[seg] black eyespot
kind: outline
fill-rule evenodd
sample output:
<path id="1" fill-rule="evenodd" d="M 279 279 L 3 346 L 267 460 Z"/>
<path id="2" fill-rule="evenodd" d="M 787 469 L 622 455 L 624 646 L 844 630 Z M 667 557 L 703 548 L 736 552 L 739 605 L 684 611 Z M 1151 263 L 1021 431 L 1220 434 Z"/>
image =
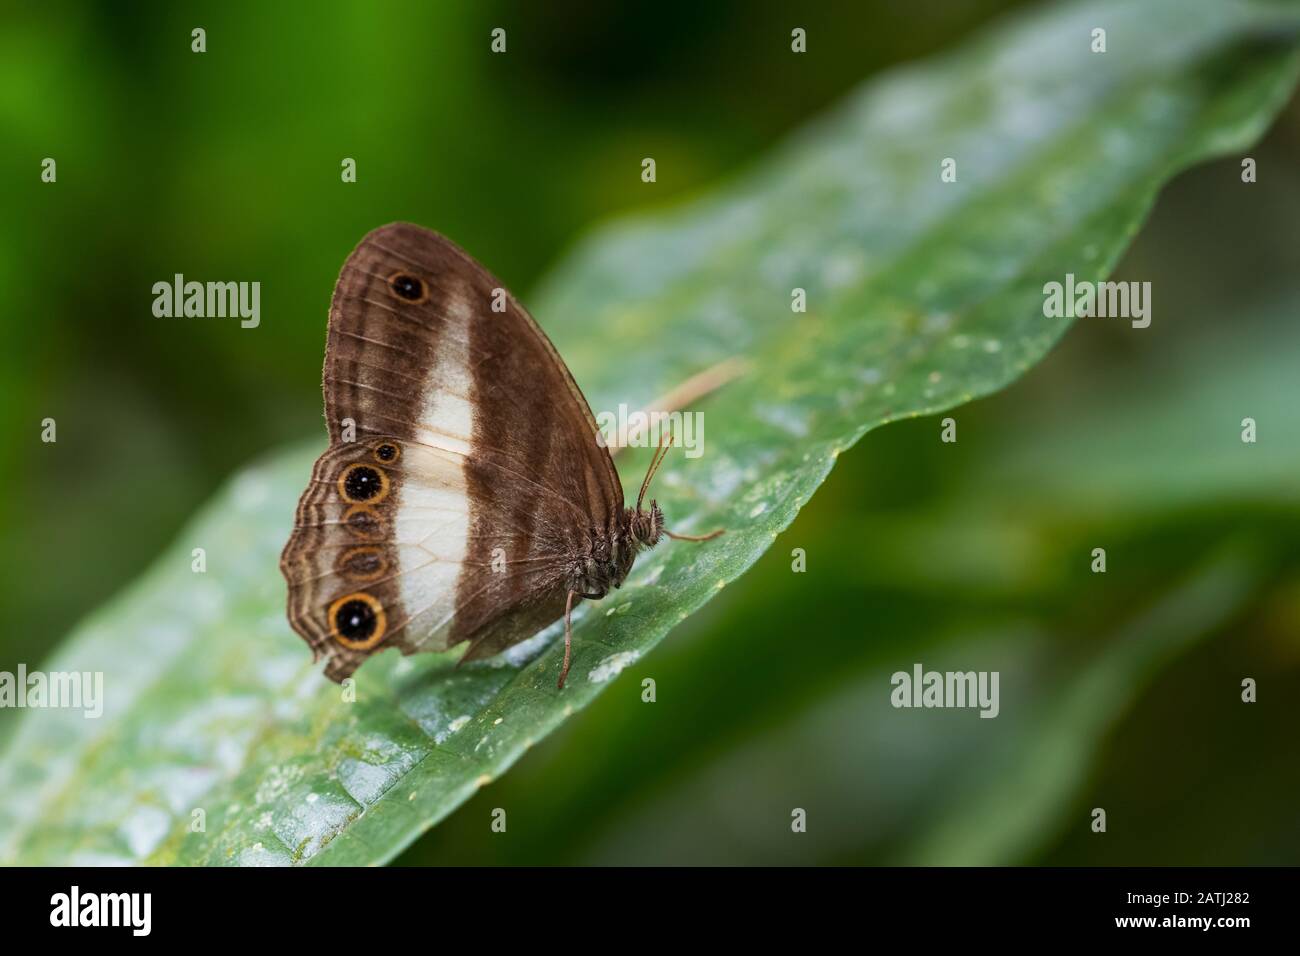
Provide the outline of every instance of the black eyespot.
<path id="1" fill-rule="evenodd" d="M 419 301 L 423 299 L 425 294 L 425 286 L 422 280 L 407 273 L 398 273 L 390 278 L 389 283 L 395 295 L 408 301 Z"/>
<path id="2" fill-rule="evenodd" d="M 396 446 L 390 443 L 383 443 L 376 448 L 375 454 L 378 459 L 384 462 L 392 462 L 398 455 L 398 450 Z"/>
<path id="3" fill-rule="evenodd" d="M 378 624 L 378 619 L 371 605 L 363 600 L 354 599 L 346 602 L 335 611 L 335 625 L 339 635 L 352 642 L 362 642 L 373 636 Z"/>
<path id="4" fill-rule="evenodd" d="M 388 488 L 387 478 L 381 470 L 365 464 L 354 464 L 347 469 L 340 478 L 340 490 L 343 498 L 349 502 L 364 502 L 382 499 L 386 495 Z"/>
<path id="5" fill-rule="evenodd" d="M 386 616 L 382 604 L 369 593 L 358 591 L 341 597 L 333 602 L 329 609 L 328 616 L 333 628 L 333 638 L 351 650 L 371 650 L 384 638 L 386 631 Z"/>
<path id="6" fill-rule="evenodd" d="M 373 497 L 379 492 L 381 485 L 378 473 L 373 469 L 363 467 L 352 470 L 347 477 L 345 485 L 350 497 L 356 500 L 366 501 Z"/>

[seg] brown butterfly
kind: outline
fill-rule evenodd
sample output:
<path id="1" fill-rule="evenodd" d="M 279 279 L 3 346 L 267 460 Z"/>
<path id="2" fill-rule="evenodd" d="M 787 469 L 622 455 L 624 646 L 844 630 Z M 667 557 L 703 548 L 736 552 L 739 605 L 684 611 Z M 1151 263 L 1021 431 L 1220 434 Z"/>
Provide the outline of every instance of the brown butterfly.
<path id="1" fill-rule="evenodd" d="M 323 380 L 329 447 L 316 463 L 280 564 L 289 586 L 287 617 L 335 682 L 344 680 L 371 655 L 393 645 L 407 654 L 469 644 L 461 662 L 491 656 L 530 637 L 564 615 L 565 657 L 558 684 L 562 689 L 570 665 L 572 608 L 579 599 L 599 599 L 624 582 L 638 553 L 667 537 L 699 541 L 721 534 L 692 536 L 669 533 L 655 500 L 643 509 L 646 490 L 672 442 L 657 448 L 634 508 L 625 507 L 622 485 L 594 418 L 565 364 L 535 321 L 481 265 L 445 237 L 418 226 L 396 222 L 370 232 L 344 263 L 331 302 Z"/>

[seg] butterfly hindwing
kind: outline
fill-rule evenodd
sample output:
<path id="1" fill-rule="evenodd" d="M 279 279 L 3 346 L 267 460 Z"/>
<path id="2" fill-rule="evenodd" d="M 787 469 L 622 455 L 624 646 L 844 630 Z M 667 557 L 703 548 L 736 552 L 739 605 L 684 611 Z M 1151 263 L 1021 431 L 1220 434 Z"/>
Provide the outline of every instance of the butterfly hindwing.
<path id="1" fill-rule="evenodd" d="M 332 301 L 324 375 L 325 408 L 331 446 L 317 462 L 281 563 L 289 585 L 289 618 L 316 653 L 328 655 L 327 675 L 339 681 L 375 652 L 389 645 L 409 653 L 471 642 L 466 658 L 487 656 L 528 637 L 563 613 L 568 566 L 595 534 L 613 534 L 622 510 L 622 487 L 589 408 L 554 348 L 533 320 L 488 272 L 447 239 L 413 224 L 391 224 L 369 233 L 343 266 Z"/>
<path id="2" fill-rule="evenodd" d="M 339 680 L 348 675 L 381 646 L 400 646 L 406 653 L 447 648 L 447 624 L 454 613 L 455 584 L 463 561 L 469 510 L 460 462 L 451 455 L 417 444 L 382 436 L 361 441 L 335 443 L 315 464 L 310 485 L 299 501 L 293 534 L 280 562 L 289 586 L 289 618 L 318 655 L 328 655 L 327 674 Z M 408 607 L 423 606 L 422 624 L 434 621 L 429 627 L 412 628 Z"/>

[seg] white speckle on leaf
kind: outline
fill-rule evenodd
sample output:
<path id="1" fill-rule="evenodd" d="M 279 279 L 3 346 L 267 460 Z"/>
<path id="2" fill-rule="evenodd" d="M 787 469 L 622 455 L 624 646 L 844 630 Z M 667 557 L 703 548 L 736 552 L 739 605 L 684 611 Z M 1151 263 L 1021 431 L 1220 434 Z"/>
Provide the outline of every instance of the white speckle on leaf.
<path id="1" fill-rule="evenodd" d="M 511 647 L 488 661 L 492 667 L 521 667 L 531 662 L 549 645 L 555 634 L 562 632 L 562 621 L 557 623 L 534 636 Z"/>
<path id="2" fill-rule="evenodd" d="M 288 791 L 290 785 L 295 782 L 302 774 L 301 768 L 293 765 L 276 764 L 270 768 L 256 790 L 255 797 L 257 804 L 262 805 L 276 801 Z"/>
<path id="3" fill-rule="evenodd" d="M 471 719 L 471 715 L 463 715 L 451 721 L 448 727 L 449 733 L 456 733 L 469 723 Z"/>
<path id="4" fill-rule="evenodd" d="M 781 429 L 791 436 L 802 438 L 807 435 L 811 426 L 807 416 L 797 408 L 787 405 L 761 404 L 753 410 L 755 414 L 761 421 Z"/>
<path id="5" fill-rule="evenodd" d="M 866 264 L 860 252 L 854 248 L 832 254 L 826 261 L 823 271 L 823 279 L 828 286 L 835 287 L 842 287 L 858 282 L 865 272 Z"/>
<path id="6" fill-rule="evenodd" d="M 626 651 L 617 653 L 605 658 L 594 668 L 588 673 L 588 681 L 596 683 L 605 682 L 616 676 L 624 669 L 639 659 L 640 655 L 639 651 Z"/>
<path id="7" fill-rule="evenodd" d="M 249 847 L 245 848 L 238 853 L 235 861 L 241 866 L 283 866 L 293 862 L 285 850 L 268 851 L 260 841 Z"/>
<path id="8" fill-rule="evenodd" d="M 923 330 L 932 333 L 937 333 L 945 331 L 952 325 L 952 316 L 948 313 L 940 312 L 928 314 L 923 322 Z"/>
<path id="9" fill-rule="evenodd" d="M 761 501 L 750 510 L 749 515 L 751 517 L 758 517 L 766 511 L 768 507 L 768 503 L 765 501 Z"/>
<path id="10" fill-rule="evenodd" d="M 148 856 L 164 839 L 170 826 L 170 816 L 159 807 L 143 806 L 135 809 L 121 824 L 119 831 L 127 843 L 133 856 L 138 859 Z"/>

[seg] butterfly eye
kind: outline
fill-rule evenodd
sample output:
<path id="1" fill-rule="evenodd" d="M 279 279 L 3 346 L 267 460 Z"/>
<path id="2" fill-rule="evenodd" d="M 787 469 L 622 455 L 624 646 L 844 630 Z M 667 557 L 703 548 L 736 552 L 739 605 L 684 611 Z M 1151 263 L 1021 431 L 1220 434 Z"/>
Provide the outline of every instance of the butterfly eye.
<path id="1" fill-rule="evenodd" d="M 355 592 L 335 600 L 331 605 L 328 614 L 333 636 L 344 646 L 354 650 L 367 650 L 375 646 L 384 636 L 386 629 L 386 616 L 380 602 L 371 595 L 364 592 Z"/>
<path id="2" fill-rule="evenodd" d="M 341 497 L 348 503 L 376 503 L 383 500 L 389 492 L 389 481 L 387 475 L 382 470 L 366 464 L 352 464 L 340 475 L 338 483 Z"/>
<path id="3" fill-rule="evenodd" d="M 363 582 L 373 581 L 382 576 L 388 569 L 388 563 L 381 549 L 373 546 L 359 546 L 344 551 L 336 561 L 335 568 L 337 572 L 347 577 Z"/>
<path id="4" fill-rule="evenodd" d="M 382 462 L 387 463 L 395 461 L 400 456 L 400 451 L 398 447 L 391 443 L 385 442 L 376 447 L 374 453 L 376 458 Z"/>
<path id="5" fill-rule="evenodd" d="M 423 302 L 427 297 L 427 288 L 423 280 L 408 273 L 399 272 L 389 278 L 389 285 L 395 295 L 402 299 L 412 302 Z"/>

